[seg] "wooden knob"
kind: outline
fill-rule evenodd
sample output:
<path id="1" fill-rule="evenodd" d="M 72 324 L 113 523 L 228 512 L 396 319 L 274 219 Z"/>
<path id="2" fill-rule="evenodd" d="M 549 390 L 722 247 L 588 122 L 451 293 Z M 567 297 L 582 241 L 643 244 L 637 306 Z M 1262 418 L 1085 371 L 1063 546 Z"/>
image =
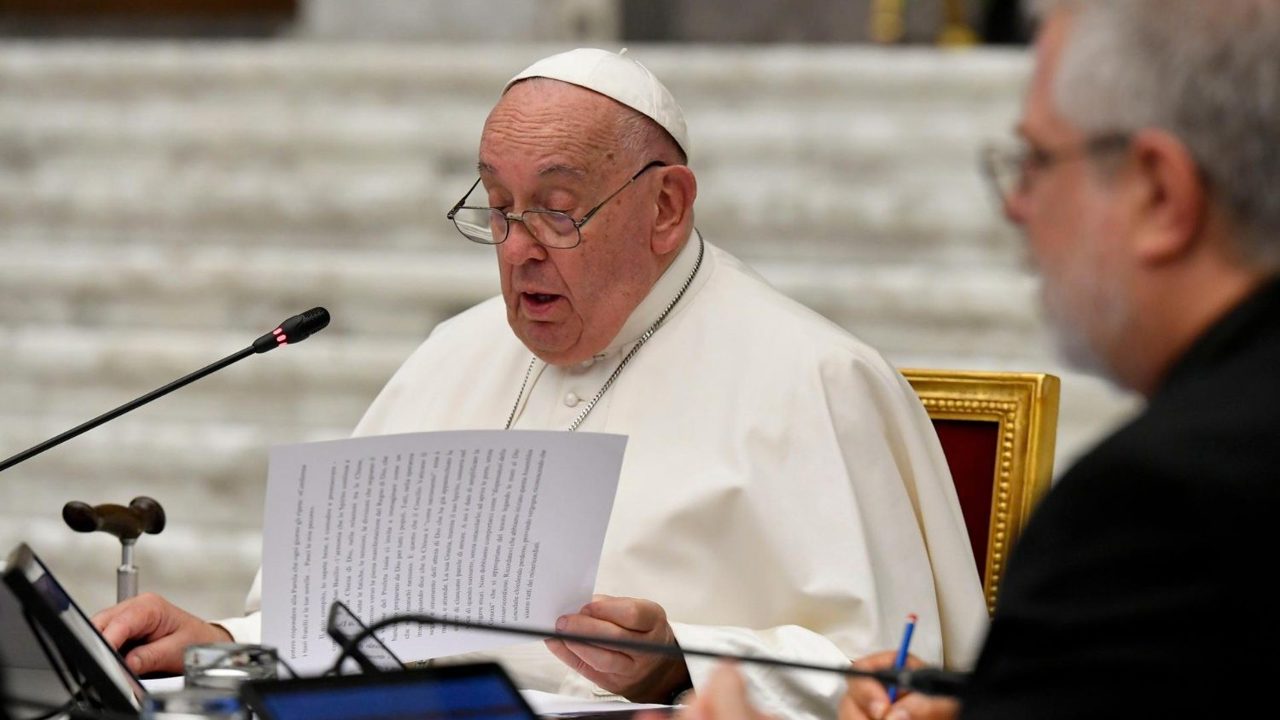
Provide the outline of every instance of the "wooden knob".
<path id="1" fill-rule="evenodd" d="M 149 497 L 140 496 L 133 499 L 130 503 L 130 508 L 136 512 L 143 523 L 142 528 L 146 534 L 158 534 L 164 529 L 166 522 L 166 517 L 163 509 L 157 501 Z"/>
<path id="2" fill-rule="evenodd" d="M 112 504 L 104 504 L 93 506 L 77 501 L 68 502 L 64 507 L 62 513 L 64 521 L 74 531 L 84 533 L 98 531 L 109 533 L 122 541 L 136 540 L 142 533 L 157 534 L 164 529 L 166 520 L 163 508 L 152 498 L 141 496 L 132 500 L 128 507 Z"/>

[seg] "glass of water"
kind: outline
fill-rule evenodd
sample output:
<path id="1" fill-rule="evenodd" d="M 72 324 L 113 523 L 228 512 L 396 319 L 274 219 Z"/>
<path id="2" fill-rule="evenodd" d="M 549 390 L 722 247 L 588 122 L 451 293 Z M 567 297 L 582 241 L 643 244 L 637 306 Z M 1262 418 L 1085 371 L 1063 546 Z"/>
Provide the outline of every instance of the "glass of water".
<path id="1" fill-rule="evenodd" d="M 184 652 L 185 687 L 190 688 L 204 688 L 237 692 L 242 684 L 254 680 L 276 679 L 277 675 L 278 657 L 274 648 L 260 645 L 237 643 L 214 643 L 189 646 Z"/>

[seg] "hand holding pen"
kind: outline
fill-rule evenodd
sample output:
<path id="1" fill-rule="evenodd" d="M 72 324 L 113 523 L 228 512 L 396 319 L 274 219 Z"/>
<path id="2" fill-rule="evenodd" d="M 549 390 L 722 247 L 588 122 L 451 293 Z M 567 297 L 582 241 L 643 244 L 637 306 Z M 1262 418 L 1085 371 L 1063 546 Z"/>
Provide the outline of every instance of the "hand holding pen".
<path id="1" fill-rule="evenodd" d="M 900 688 L 852 678 L 848 685 L 848 690 L 840 705 L 839 720 L 899 720 L 904 717 L 913 720 L 956 720 L 961 705 L 953 699 L 932 697 L 918 693 L 909 693 Z M 855 667 L 868 670 L 890 668 L 897 670 L 924 667 L 924 662 L 910 654 L 910 646 L 917 619 L 916 615 L 909 615 L 898 650 L 888 650 L 867 656 L 854 662 Z"/>
<path id="2" fill-rule="evenodd" d="M 908 614 L 903 636 L 894 663 L 894 671 L 900 671 L 905 668 L 909 652 L 909 648 L 917 619 L 917 615 L 913 614 Z M 887 688 L 890 703 L 896 702 L 898 695 L 898 689 L 896 685 L 892 685 Z"/>

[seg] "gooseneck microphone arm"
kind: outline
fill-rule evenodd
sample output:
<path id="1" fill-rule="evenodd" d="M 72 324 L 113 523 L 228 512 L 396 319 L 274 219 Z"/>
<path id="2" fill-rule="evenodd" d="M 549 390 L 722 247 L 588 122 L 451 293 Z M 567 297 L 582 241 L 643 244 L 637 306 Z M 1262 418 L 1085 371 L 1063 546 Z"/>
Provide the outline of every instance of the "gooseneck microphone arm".
<path id="1" fill-rule="evenodd" d="M 341 644 L 342 650 L 331 670 L 338 670 L 347 658 L 358 651 L 362 642 L 382 629 L 399 624 L 438 625 L 559 640 L 676 657 L 694 656 L 799 670 L 823 672 L 870 679 L 927 695 L 957 697 L 963 692 L 968 676 L 964 673 L 928 667 L 898 670 L 868 670 L 855 667 L 851 663 L 843 666 L 818 665 L 762 656 L 728 654 L 688 648 L 674 644 L 663 644 L 545 630 L 518 626 L 500 626 L 423 614 L 402 614 L 388 617 L 371 625 Z"/>
<path id="2" fill-rule="evenodd" d="M 88 431 L 254 354 L 260 354 L 288 344 L 300 342 L 329 324 L 329 313 L 321 306 L 287 319 L 274 330 L 260 337 L 250 346 L 240 351 L 112 410 L 0 462 L 0 472 L 10 468 Z"/>

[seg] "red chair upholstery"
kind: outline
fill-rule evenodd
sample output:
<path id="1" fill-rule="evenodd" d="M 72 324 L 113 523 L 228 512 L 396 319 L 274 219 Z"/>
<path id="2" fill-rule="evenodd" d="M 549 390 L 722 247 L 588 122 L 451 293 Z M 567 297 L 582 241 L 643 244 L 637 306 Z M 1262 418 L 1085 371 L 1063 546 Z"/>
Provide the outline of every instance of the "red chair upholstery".
<path id="1" fill-rule="evenodd" d="M 1049 374 L 906 370 L 902 372 L 919 395 L 937 432 L 954 481 L 982 582 L 989 612 L 993 610 L 1008 554 L 1036 503 L 1050 488 L 1060 387 L 1058 378 Z"/>

